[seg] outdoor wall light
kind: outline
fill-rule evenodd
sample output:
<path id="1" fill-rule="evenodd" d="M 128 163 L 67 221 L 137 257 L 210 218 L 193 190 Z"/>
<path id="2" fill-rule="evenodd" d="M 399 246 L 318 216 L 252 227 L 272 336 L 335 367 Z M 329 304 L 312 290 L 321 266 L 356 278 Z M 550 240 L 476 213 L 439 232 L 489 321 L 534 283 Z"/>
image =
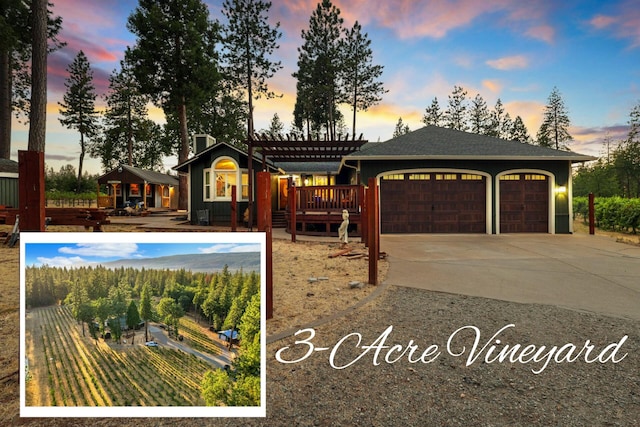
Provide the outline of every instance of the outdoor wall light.
<path id="1" fill-rule="evenodd" d="M 556 186 L 555 192 L 558 194 L 565 194 L 567 193 L 567 189 L 566 186 L 558 186 L 557 188 Z"/>

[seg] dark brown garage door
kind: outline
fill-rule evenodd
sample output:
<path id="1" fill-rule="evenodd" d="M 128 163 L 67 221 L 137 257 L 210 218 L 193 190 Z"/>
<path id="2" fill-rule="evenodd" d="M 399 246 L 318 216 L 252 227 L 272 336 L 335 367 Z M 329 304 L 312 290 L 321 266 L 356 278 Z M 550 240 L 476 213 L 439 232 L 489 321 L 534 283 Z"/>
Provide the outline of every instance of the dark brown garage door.
<path id="1" fill-rule="evenodd" d="M 549 208 L 549 185 L 547 176 L 538 174 L 511 174 L 500 177 L 500 233 L 533 232 L 548 232 Z"/>
<path id="2" fill-rule="evenodd" d="M 380 193 L 381 233 L 486 233 L 486 181 L 483 176 L 474 174 L 448 173 L 410 173 L 384 176 L 380 182 Z"/>

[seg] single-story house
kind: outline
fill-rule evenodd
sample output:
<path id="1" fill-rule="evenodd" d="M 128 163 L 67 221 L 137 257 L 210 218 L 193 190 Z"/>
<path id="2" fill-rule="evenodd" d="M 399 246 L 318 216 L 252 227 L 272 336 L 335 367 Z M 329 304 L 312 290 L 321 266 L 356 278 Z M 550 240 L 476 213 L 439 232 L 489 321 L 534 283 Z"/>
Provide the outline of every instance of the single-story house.
<path id="1" fill-rule="evenodd" d="M 107 186 L 108 197 L 99 198 L 99 207 L 123 208 L 126 203 L 137 204 L 141 202 L 145 208 L 158 208 L 177 209 L 179 184 L 178 178 L 170 175 L 126 165 L 121 165 L 98 178 L 98 184 Z"/>
<path id="2" fill-rule="evenodd" d="M 362 201 L 355 187 L 368 184 L 368 178 L 375 178 L 378 186 L 381 233 L 485 233 L 490 234 L 524 232 L 572 233 L 572 163 L 595 160 L 590 156 L 433 126 L 428 126 L 385 142 L 354 144 L 336 161 L 335 156 L 324 160 L 321 155 L 302 161 L 286 161 L 287 155 L 277 153 L 291 152 L 291 144 L 284 141 L 259 141 L 266 161 L 254 153 L 254 171 L 261 163 L 272 175 L 272 208 L 275 213 L 287 210 L 286 196 L 289 183 L 298 188 L 297 211 L 302 211 L 297 220 L 309 221 L 310 214 L 321 214 L 327 225 L 323 232 L 332 233 L 341 219 L 337 219 L 330 228 L 326 218 L 333 214 L 338 218 L 346 206 L 357 223 Z M 248 196 L 246 153 L 227 144 L 211 141 L 190 159 L 174 169 L 190 174 L 190 210 L 211 208 L 215 217 L 218 212 L 229 212 L 229 197 L 225 184 L 243 182 L 237 189 L 243 200 Z M 222 222 L 228 221 L 228 215 L 221 215 Z M 329 142 L 333 149 L 337 142 Z M 301 232 L 310 231 L 303 226 Z"/>
<path id="3" fill-rule="evenodd" d="M 18 186 L 19 166 L 18 162 L 7 159 L 0 159 L 0 205 L 5 206 L 9 206 L 15 208 L 19 208 L 19 188 Z"/>

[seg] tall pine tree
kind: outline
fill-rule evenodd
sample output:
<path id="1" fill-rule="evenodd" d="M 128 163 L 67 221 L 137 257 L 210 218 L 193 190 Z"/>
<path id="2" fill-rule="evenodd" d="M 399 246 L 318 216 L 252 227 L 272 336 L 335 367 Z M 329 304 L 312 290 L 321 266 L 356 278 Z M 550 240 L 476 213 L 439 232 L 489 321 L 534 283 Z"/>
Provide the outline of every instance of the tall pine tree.
<path id="1" fill-rule="evenodd" d="M 182 163 L 188 159 L 190 144 L 187 122 L 187 106 L 198 106 L 214 95 L 219 88 L 218 56 L 216 50 L 216 44 L 219 40 L 219 27 L 210 20 L 207 6 L 200 0 L 140 0 L 138 6 L 128 18 L 127 27 L 137 38 L 135 46 L 126 52 L 127 60 L 131 62 L 135 76 L 140 84 L 140 91 L 151 96 L 155 103 L 165 111 L 165 115 L 174 115 L 179 125 L 179 144 L 177 148 L 178 162 Z M 178 208 L 188 209 L 188 185 L 187 176 L 182 174 L 180 180 Z"/>
<path id="2" fill-rule="evenodd" d="M 569 116 L 558 88 L 554 87 L 548 99 L 548 103 L 545 107 L 543 121 L 537 134 L 537 141 L 540 146 L 551 147 L 558 149 L 568 150 L 568 142 L 572 140 L 572 136 L 569 134 L 568 129 L 570 122 Z"/>
<path id="3" fill-rule="evenodd" d="M 279 22 L 272 26 L 268 21 L 268 13 L 272 4 L 261 0 L 224 0 L 222 13 L 227 17 L 227 24 L 222 26 L 222 36 L 224 68 L 227 78 L 231 79 L 233 86 L 244 94 L 248 106 L 247 111 L 247 134 L 254 134 L 253 105 L 253 100 L 265 96 L 269 98 L 276 96 L 269 89 L 266 81 L 274 75 L 281 66 L 281 62 L 272 60 L 271 56 L 278 47 L 277 41 L 281 36 L 279 29 Z"/>
<path id="4" fill-rule="evenodd" d="M 341 44 L 340 39 L 343 32 L 343 20 L 340 16 L 340 10 L 328 0 L 322 0 L 312 14 L 309 23 L 309 30 L 302 30 L 303 45 L 298 50 L 298 71 L 292 75 L 298 80 L 297 86 L 296 103 L 294 110 L 294 120 L 297 128 L 303 129 L 306 123 L 307 133 L 318 133 L 324 129 L 328 134 L 330 139 L 335 139 L 337 124 L 340 120 L 341 115 L 337 107 L 340 95 L 338 81 L 342 57 L 340 53 Z"/>
<path id="5" fill-rule="evenodd" d="M 382 76 L 383 66 L 373 64 L 373 54 L 367 32 L 363 34 L 361 25 L 356 21 L 352 29 L 345 30 L 345 37 L 342 41 L 341 53 L 343 57 L 340 72 L 342 87 L 342 102 L 349 104 L 353 111 L 352 135 L 354 139 L 356 134 L 356 117 L 357 111 L 365 111 L 370 107 L 380 102 L 385 91 L 382 81 L 377 80 Z"/>
<path id="6" fill-rule="evenodd" d="M 437 97 L 434 97 L 430 106 L 425 109 L 425 114 L 423 115 L 422 122 L 426 125 L 441 126 L 442 123 L 443 113 L 440 107 Z"/>
<path id="7" fill-rule="evenodd" d="M 448 108 L 443 112 L 444 120 L 444 125 L 449 128 L 462 131 L 466 131 L 468 129 L 467 120 L 467 109 L 466 98 L 467 92 L 460 86 L 454 86 L 454 89 L 452 93 L 448 98 Z"/>
<path id="8" fill-rule="evenodd" d="M 60 108 L 60 123 L 70 129 L 76 129 L 80 134 L 80 148 L 77 187 L 77 191 L 80 191 L 84 158 L 89 140 L 96 135 L 98 128 L 98 115 L 95 105 L 96 95 L 93 80 L 93 72 L 86 56 L 81 49 L 67 69 L 69 76 L 65 83 L 67 90 L 63 97 L 63 101 L 59 102 Z"/>

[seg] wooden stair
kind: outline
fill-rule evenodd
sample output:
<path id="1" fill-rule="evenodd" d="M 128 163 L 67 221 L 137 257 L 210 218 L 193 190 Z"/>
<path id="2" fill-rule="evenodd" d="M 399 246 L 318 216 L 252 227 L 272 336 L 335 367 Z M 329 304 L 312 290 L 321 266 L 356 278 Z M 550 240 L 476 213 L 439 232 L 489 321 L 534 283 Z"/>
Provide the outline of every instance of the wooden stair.
<path id="1" fill-rule="evenodd" d="M 272 227 L 275 228 L 285 228 L 287 227 L 287 223 L 285 213 L 285 211 L 272 211 Z"/>

